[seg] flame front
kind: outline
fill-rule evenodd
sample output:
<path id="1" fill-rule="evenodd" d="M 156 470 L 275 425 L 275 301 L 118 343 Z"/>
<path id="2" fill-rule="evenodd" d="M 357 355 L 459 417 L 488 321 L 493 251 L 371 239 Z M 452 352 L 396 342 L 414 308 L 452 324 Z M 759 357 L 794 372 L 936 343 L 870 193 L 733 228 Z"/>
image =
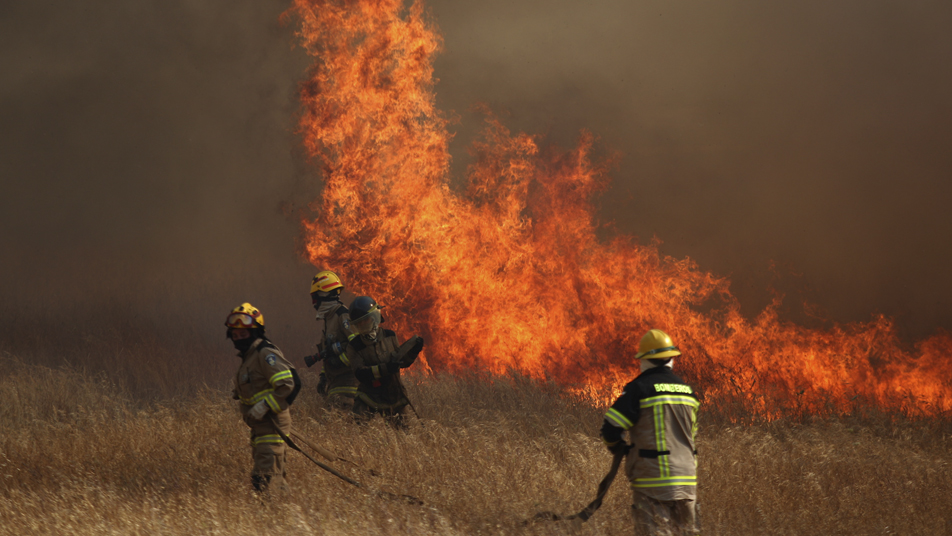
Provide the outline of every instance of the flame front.
<path id="1" fill-rule="evenodd" d="M 591 199 L 608 185 L 607 164 L 590 158 L 593 136 L 583 132 L 578 147 L 570 151 L 539 147 L 537 137 L 511 133 L 488 113 L 483 137 L 472 148 L 474 159 L 463 187 L 455 190 L 449 184 L 448 120 L 435 106 L 432 58 L 442 44 L 420 1 L 407 8 L 401 0 L 296 0 L 287 14 L 299 21 L 298 37 L 315 62 L 300 92 L 304 110 L 299 124 L 308 153 L 321 161 L 325 184 L 321 198 L 312 205 L 319 216 L 303 223 L 307 256 L 314 266 L 337 270 L 351 289 L 386 305 L 385 318 L 404 337 L 417 332 L 427 340 L 423 363 L 431 369 L 457 372 L 475 370 L 501 374 L 511 371 L 556 381 L 605 401 L 638 370 L 632 360 L 642 333 L 653 327 L 669 332 L 684 352 L 677 369 L 700 384 L 710 398 L 741 401 L 745 410 L 768 416 L 786 406 L 813 412 L 846 407 L 858 396 L 885 409 L 930 415 L 952 409 L 950 393 L 952 337 L 941 333 L 904 351 L 889 319 L 880 316 L 866 323 L 838 325 L 827 331 L 808 329 L 777 318 L 778 301 L 752 321 L 742 318 L 727 281 L 700 270 L 693 261 L 660 256 L 657 244 L 642 245 L 623 235 L 606 242 L 597 238 Z"/>

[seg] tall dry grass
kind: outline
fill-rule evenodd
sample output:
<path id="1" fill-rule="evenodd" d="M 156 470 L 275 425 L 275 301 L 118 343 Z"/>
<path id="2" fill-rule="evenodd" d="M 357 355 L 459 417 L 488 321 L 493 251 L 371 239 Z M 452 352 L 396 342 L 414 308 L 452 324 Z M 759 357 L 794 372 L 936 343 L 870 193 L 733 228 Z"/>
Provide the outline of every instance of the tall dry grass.
<path id="1" fill-rule="evenodd" d="M 295 451 L 288 454 L 292 497 L 261 502 L 249 489 L 250 457 L 247 430 L 226 390 L 227 378 L 212 387 L 193 387 L 190 393 L 160 400 L 135 396 L 105 375 L 25 363 L 6 353 L 0 361 L 0 534 L 630 534 L 630 492 L 621 476 L 601 509 L 588 523 L 541 522 L 522 525 L 538 511 L 575 512 L 588 503 L 611 459 L 596 437 L 604 411 L 548 385 L 517 378 L 411 377 L 408 388 L 421 419 L 411 418 L 407 431 L 396 430 L 378 420 L 362 427 L 346 416 L 322 410 L 314 393 L 315 378 L 303 370 L 307 387 L 293 408 L 296 431 L 359 465 L 337 462 L 332 465 L 374 490 L 417 496 L 424 505 L 386 499 L 353 487 L 320 470 Z M 786 534 L 949 534 L 952 529 L 952 476 L 949 423 L 904 421 L 887 416 L 730 425 L 710 400 L 705 404 L 699 442 L 702 515 L 704 534 L 739 535 Z"/>

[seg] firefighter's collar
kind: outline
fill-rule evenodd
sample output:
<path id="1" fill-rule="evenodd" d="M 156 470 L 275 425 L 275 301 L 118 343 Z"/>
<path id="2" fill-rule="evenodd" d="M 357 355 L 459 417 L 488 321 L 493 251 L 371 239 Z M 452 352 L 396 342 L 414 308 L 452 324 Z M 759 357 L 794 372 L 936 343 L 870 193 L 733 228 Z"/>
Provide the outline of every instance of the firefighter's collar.
<path id="1" fill-rule="evenodd" d="M 246 352 L 239 354 L 242 358 L 242 359 L 246 358 L 252 354 L 263 344 L 264 340 L 263 338 L 258 338 L 251 344 Z"/>

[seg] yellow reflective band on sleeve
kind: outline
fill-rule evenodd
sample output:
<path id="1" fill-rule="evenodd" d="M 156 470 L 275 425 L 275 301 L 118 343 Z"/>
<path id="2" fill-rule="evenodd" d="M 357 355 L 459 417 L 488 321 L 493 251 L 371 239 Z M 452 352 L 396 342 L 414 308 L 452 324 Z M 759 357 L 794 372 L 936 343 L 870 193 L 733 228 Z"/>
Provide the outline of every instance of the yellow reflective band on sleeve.
<path id="1" fill-rule="evenodd" d="M 676 476 L 674 477 L 646 478 L 639 478 L 630 484 L 632 488 L 648 488 L 674 486 L 697 486 L 697 476 Z"/>
<path id="2" fill-rule="evenodd" d="M 699 404 L 698 400 L 693 397 L 680 395 L 663 395 L 646 398 L 640 401 L 640 408 L 647 408 L 659 405 L 669 404 L 670 405 L 685 405 L 697 408 Z"/>
<path id="3" fill-rule="evenodd" d="M 359 388 L 355 387 L 343 386 L 345 387 L 337 387 L 333 388 L 328 391 L 328 395 L 338 394 L 342 394 L 352 396 L 356 396 L 357 390 Z"/>
<path id="4" fill-rule="evenodd" d="M 602 438 L 603 443 L 608 447 L 611 447 L 618 444 L 619 442 L 620 441 L 608 442 L 606 439 Z"/>
<path id="5" fill-rule="evenodd" d="M 610 408 L 604 418 L 611 424 L 622 429 L 627 430 L 634 426 L 632 422 L 620 412 L 614 408 Z"/>
<path id="6" fill-rule="evenodd" d="M 263 399 L 270 394 L 274 392 L 274 389 L 267 389 L 257 393 L 250 398 L 240 397 L 240 401 L 245 405 L 254 405 L 259 401 Z"/>
<path id="7" fill-rule="evenodd" d="M 375 379 L 379 379 L 381 378 L 379 366 L 375 365 L 371 367 L 371 370 Z"/>
<path id="8" fill-rule="evenodd" d="M 342 352 L 339 356 L 340 359 L 345 365 L 350 366 L 350 361 L 346 354 L 347 353 Z"/>
<path id="9" fill-rule="evenodd" d="M 281 380 L 292 378 L 292 374 L 290 370 L 285 370 L 275 374 L 269 379 L 269 383 L 272 385 Z"/>
<path id="10" fill-rule="evenodd" d="M 347 336 L 348 341 L 350 341 L 354 339 L 354 338 L 358 336 L 358 334 L 354 333 L 352 333 Z"/>
<path id="11" fill-rule="evenodd" d="M 279 434 L 270 434 L 254 437 L 252 440 L 252 445 L 267 444 L 280 444 L 284 443 L 284 441 Z"/>
<path id="12" fill-rule="evenodd" d="M 277 402 L 273 395 L 269 393 L 263 398 L 266 402 L 270 409 L 276 413 L 278 413 L 281 411 L 280 407 Z"/>

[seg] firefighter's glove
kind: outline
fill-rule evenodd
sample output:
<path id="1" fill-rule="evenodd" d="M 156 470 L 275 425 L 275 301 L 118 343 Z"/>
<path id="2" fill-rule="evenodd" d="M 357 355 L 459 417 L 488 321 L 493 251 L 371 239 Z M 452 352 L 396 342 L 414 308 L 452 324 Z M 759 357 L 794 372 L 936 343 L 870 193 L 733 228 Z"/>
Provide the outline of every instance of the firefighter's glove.
<path id="1" fill-rule="evenodd" d="M 399 363 L 392 362 L 388 362 L 386 365 L 386 369 L 388 373 L 392 375 L 398 373 L 399 369 L 405 367 Z"/>
<path id="2" fill-rule="evenodd" d="M 269 408 L 265 400 L 261 400 L 251 407 L 249 411 L 249 415 L 255 420 L 261 420 L 267 412 L 268 412 Z"/>
<path id="3" fill-rule="evenodd" d="M 372 372 L 369 367 L 362 367 L 356 369 L 354 373 L 358 381 L 365 384 L 370 384 L 374 382 L 374 377 Z"/>
<path id="4" fill-rule="evenodd" d="M 631 449 L 631 445 L 624 441 L 619 441 L 613 445 L 607 447 L 610 452 L 615 455 L 621 454 L 622 455 L 626 455 L 629 451 Z"/>

